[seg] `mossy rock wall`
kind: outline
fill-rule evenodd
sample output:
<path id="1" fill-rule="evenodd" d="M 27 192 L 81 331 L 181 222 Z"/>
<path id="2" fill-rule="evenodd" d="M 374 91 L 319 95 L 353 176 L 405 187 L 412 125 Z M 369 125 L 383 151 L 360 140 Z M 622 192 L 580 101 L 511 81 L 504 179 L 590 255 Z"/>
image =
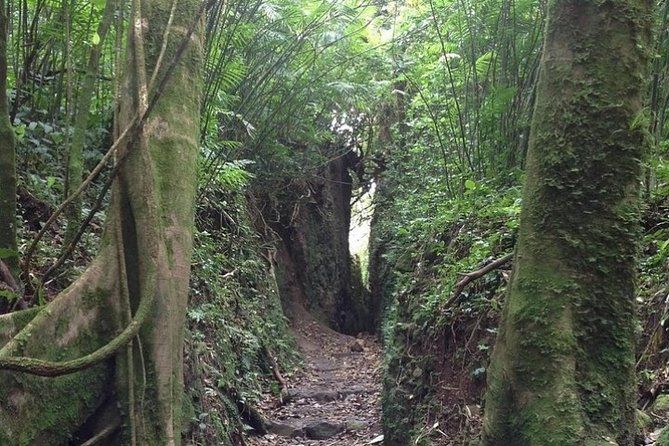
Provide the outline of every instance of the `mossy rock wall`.
<path id="1" fill-rule="evenodd" d="M 259 200 L 264 202 L 263 222 L 268 223 L 274 234 L 279 236 L 275 258 L 279 288 L 286 313 L 290 314 L 293 305 L 302 306 L 334 329 L 352 334 L 373 329 L 373 325 L 365 295 L 356 295 L 352 277 L 351 258 L 349 249 L 350 203 L 352 192 L 352 179 L 348 170 L 356 161 L 356 156 L 352 152 L 328 163 L 322 170 L 307 181 L 291 180 L 280 195 L 274 196 L 268 191 L 258 191 Z"/>

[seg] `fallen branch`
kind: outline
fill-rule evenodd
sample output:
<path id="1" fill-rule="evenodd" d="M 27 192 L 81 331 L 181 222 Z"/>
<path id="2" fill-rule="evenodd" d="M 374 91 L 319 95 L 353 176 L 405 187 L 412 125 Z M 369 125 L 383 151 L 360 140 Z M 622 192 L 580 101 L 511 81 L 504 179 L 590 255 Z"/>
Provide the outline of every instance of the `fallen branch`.
<path id="1" fill-rule="evenodd" d="M 282 405 L 285 403 L 285 400 L 288 395 L 288 388 L 287 383 L 283 376 L 281 375 L 279 366 L 274 356 L 269 349 L 270 348 L 265 347 L 265 352 L 268 359 L 269 360 L 273 375 L 279 384 L 280 388 L 279 400 Z"/>
<path id="2" fill-rule="evenodd" d="M 458 298 L 469 283 L 504 265 L 510 261 L 513 257 L 513 253 L 510 253 L 486 265 L 480 269 L 469 273 L 464 274 L 462 278 L 456 284 L 453 294 L 445 304 L 444 308 L 450 307 Z"/>
<path id="3" fill-rule="evenodd" d="M 227 279 L 233 277 L 238 271 L 237 267 L 236 269 L 235 267 L 233 270 L 229 272 L 222 275 L 221 278 L 223 279 Z"/>

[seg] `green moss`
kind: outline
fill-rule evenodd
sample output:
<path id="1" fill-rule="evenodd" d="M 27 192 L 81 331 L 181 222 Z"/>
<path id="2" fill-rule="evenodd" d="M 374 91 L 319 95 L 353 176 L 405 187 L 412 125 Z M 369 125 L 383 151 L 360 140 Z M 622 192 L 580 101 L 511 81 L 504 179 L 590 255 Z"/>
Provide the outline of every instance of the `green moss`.
<path id="1" fill-rule="evenodd" d="M 26 310 L 19 311 L 0 317 L 0 349 L 32 320 L 41 309 L 42 308 L 37 307 Z"/>
<path id="2" fill-rule="evenodd" d="M 104 400 L 104 396 L 112 389 L 112 369 L 108 362 L 80 372 L 56 378 L 43 378 L 21 373 L 0 372 L 0 444 L 24 445 L 45 444 L 61 445 L 66 443 L 83 422 L 95 411 Z M 95 350 L 106 343 L 112 335 L 115 326 L 112 321 L 101 319 L 92 324 L 84 324 L 77 334 L 77 340 L 64 346 L 57 345 L 53 340 L 63 339 L 63 335 L 72 325 L 72 320 L 60 318 L 50 322 L 50 311 L 43 309 L 37 318 L 31 317 L 31 321 L 11 350 L 13 354 L 56 361 L 80 357 Z M 99 295 L 108 293 L 90 291 L 78 301 L 69 303 L 77 309 L 87 308 L 83 301 L 88 299 L 99 300 Z M 50 338 L 53 342 L 36 342 L 32 339 Z M 22 312 L 21 317 L 27 319 L 33 311 Z M 80 316 L 74 311 L 69 313 L 72 318 Z M 60 320 L 66 320 L 70 324 L 63 324 Z"/>

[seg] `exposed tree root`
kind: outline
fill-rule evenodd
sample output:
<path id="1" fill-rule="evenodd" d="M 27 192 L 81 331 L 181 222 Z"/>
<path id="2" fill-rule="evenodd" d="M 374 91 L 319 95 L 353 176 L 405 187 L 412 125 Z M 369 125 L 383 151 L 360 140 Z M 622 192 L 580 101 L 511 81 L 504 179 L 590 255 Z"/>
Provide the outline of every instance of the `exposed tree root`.
<path id="1" fill-rule="evenodd" d="M 36 307 L 27 310 L 19 311 L 0 316 L 0 350 L 8 342 L 34 318 L 40 310 L 40 308 Z"/>
<path id="2" fill-rule="evenodd" d="M 114 301 L 108 298 L 114 293 L 115 270 L 103 253 L 87 270 L 83 276 L 49 305 L 36 311 L 32 310 L 5 316 L 0 319 L 1 331 L 6 334 L 4 345 L 0 351 L 0 357 L 19 356 L 37 357 L 55 361 L 65 358 L 77 358 L 104 345 L 112 335 L 118 324 L 114 317 L 117 313 L 112 306 Z M 111 385 L 113 364 L 103 363 L 82 372 L 54 379 L 41 378 L 26 374 L 11 373 L 7 371 L 0 372 L 0 444 L 24 445 L 35 444 L 63 444 L 78 427 L 97 409 Z M 11 331 L 17 333 L 9 339 Z"/>
<path id="3" fill-rule="evenodd" d="M 505 255 L 501 258 L 494 261 L 475 271 L 464 274 L 462 279 L 457 282 L 452 296 L 449 299 L 444 305 L 445 309 L 449 307 L 457 300 L 468 284 L 475 280 L 484 276 L 490 272 L 508 263 L 513 257 L 513 253 Z"/>
<path id="4" fill-rule="evenodd" d="M 0 369 L 27 373 L 45 377 L 54 377 L 72 373 L 89 368 L 112 357 L 121 348 L 127 345 L 139 332 L 142 325 L 147 319 L 155 299 L 155 290 L 149 290 L 142 295 L 137 311 L 131 321 L 120 334 L 91 353 L 75 359 L 57 362 L 21 356 L 4 356 L 5 349 L 0 350 Z M 48 315 L 52 312 L 50 305 L 43 311 Z"/>

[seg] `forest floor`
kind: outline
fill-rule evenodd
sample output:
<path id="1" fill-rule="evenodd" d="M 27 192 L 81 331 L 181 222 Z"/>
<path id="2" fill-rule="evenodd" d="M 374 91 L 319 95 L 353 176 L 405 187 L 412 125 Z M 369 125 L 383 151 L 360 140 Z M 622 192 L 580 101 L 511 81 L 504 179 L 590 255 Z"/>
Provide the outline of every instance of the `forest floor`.
<path id="1" fill-rule="evenodd" d="M 358 446 L 370 444 L 382 444 L 380 421 L 381 365 L 381 349 L 376 338 L 368 335 L 349 336 L 330 330 L 305 312 L 295 319 L 292 326 L 298 346 L 304 358 L 304 367 L 286 379 L 287 393 L 283 404 L 273 395 L 266 395 L 259 408 L 268 420 L 268 434 L 261 436 L 252 436 L 246 440 L 249 446 Z"/>

